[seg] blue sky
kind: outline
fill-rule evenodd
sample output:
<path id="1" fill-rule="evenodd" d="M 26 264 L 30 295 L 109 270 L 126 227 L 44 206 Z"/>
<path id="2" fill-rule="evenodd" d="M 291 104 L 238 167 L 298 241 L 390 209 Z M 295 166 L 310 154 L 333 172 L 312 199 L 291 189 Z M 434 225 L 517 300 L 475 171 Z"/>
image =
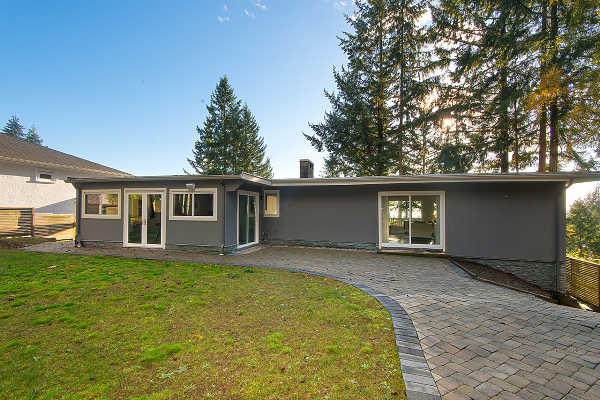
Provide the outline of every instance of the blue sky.
<path id="1" fill-rule="evenodd" d="M 310 158 L 315 164 L 315 174 L 319 175 L 323 165 L 323 155 L 311 147 L 301 132 L 311 133 L 308 122 L 319 123 L 330 108 L 322 90 L 335 90 L 332 68 L 347 62 L 336 37 L 351 29 L 343 16 L 354 12 L 352 1 L 314 0 L 292 1 L 287 0 L 105 1 L 48 1 L 0 0 L 0 127 L 14 114 L 27 129 L 34 123 L 46 146 L 137 175 L 159 175 L 182 174 L 197 138 L 196 125 L 202 125 L 207 116 L 206 105 L 220 77 L 226 74 L 238 97 L 246 102 L 259 123 L 276 178 L 299 177 L 299 159 Z M 594 184 L 572 186 L 568 193 L 569 203 L 593 188 Z"/>
<path id="2" fill-rule="evenodd" d="M 4 59 L 0 65 L 0 123 L 3 127 L 13 113 L 27 129 L 34 122 L 46 146 L 137 175 L 182 174 L 197 136 L 195 125 L 202 125 L 207 115 L 206 105 L 220 77 L 226 74 L 238 98 L 246 102 L 258 121 L 276 178 L 298 177 L 300 158 L 312 158 L 317 172 L 322 169 L 323 157 L 312 148 L 301 133 L 311 133 L 308 122 L 319 123 L 329 108 L 322 89 L 335 89 L 332 71 L 334 65 L 339 68 L 346 60 L 336 36 L 349 29 L 343 13 L 353 14 L 352 2 L 321 0 L 286 1 L 282 0 L 194 1 L 45 1 L 1 0 L 0 5 L 0 49 Z"/>

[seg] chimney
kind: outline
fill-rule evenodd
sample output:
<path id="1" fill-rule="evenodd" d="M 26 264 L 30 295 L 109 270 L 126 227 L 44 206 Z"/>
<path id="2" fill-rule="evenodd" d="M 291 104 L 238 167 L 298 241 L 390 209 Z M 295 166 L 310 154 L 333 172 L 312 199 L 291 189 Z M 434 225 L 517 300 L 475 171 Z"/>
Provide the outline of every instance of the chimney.
<path id="1" fill-rule="evenodd" d="M 314 178 L 314 166 L 313 162 L 307 159 L 301 159 L 300 162 L 300 178 Z"/>

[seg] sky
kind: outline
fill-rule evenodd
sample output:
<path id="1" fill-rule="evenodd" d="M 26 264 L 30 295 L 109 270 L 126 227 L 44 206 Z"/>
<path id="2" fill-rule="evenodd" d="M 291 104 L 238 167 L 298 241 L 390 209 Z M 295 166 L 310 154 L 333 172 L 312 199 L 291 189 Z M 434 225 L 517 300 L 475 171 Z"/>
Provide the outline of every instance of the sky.
<path id="1" fill-rule="evenodd" d="M 353 1 L 313 0 L 292 1 L 282 0 L 110 1 L 59 1 L 0 0 L 0 109 L 0 126 L 14 114 L 27 129 L 34 123 L 45 146 L 136 175 L 175 175 L 192 170 L 187 161 L 197 138 L 196 126 L 202 126 L 207 116 L 206 106 L 220 78 L 226 74 L 237 98 L 246 103 L 258 122 L 276 178 L 294 178 L 299 176 L 299 159 L 311 159 L 315 164 L 315 176 L 323 170 L 323 153 L 318 153 L 302 135 L 312 133 L 308 123 L 320 123 L 331 106 L 322 92 L 335 90 L 333 67 L 340 68 L 347 60 L 339 45 L 338 36 L 351 29 L 344 16 L 354 14 Z M 594 186 L 578 184 L 568 191 L 570 202 Z"/>

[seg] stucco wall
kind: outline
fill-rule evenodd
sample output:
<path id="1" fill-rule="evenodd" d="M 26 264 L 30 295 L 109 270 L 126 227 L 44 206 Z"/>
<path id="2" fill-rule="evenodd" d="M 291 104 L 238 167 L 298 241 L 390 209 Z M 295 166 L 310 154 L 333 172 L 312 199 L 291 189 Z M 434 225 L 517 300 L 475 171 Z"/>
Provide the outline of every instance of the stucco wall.
<path id="1" fill-rule="evenodd" d="M 0 162 L 0 207 L 34 207 L 36 213 L 75 214 L 75 202 L 76 192 L 74 187 L 69 183 L 63 182 L 70 177 L 88 178 L 103 175 L 98 173 L 91 173 L 78 170 L 64 169 L 49 167 L 40 167 L 22 164 L 15 164 Z M 36 181 L 38 171 L 54 174 L 54 182 Z"/>
<path id="2" fill-rule="evenodd" d="M 0 207 L 34 207 L 38 213 L 52 213 L 63 214 L 68 213 L 73 214 L 75 211 L 75 190 L 72 185 L 64 182 L 67 177 L 70 176 L 68 171 L 45 168 L 40 170 L 54 173 L 56 182 L 36 182 L 37 172 L 37 168 L 23 165 L 13 165 L 0 163 Z"/>

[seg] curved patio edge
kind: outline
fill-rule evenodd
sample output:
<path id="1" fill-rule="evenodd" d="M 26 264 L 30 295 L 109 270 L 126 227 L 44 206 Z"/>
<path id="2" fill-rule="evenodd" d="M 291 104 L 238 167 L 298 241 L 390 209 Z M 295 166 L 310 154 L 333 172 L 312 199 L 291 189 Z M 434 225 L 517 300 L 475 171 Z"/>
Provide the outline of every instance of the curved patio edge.
<path id="1" fill-rule="evenodd" d="M 379 292 L 364 284 L 353 282 L 344 278 L 327 274 L 316 273 L 315 271 L 285 267 L 266 265 L 244 264 L 232 264 L 222 263 L 228 265 L 280 269 L 310 274 L 339 281 L 353 286 L 376 299 L 390 315 L 394 331 L 397 351 L 403 380 L 405 384 L 407 400 L 441 400 L 441 396 L 423 352 L 416 330 L 409 316 L 402 306 L 390 297 Z"/>

